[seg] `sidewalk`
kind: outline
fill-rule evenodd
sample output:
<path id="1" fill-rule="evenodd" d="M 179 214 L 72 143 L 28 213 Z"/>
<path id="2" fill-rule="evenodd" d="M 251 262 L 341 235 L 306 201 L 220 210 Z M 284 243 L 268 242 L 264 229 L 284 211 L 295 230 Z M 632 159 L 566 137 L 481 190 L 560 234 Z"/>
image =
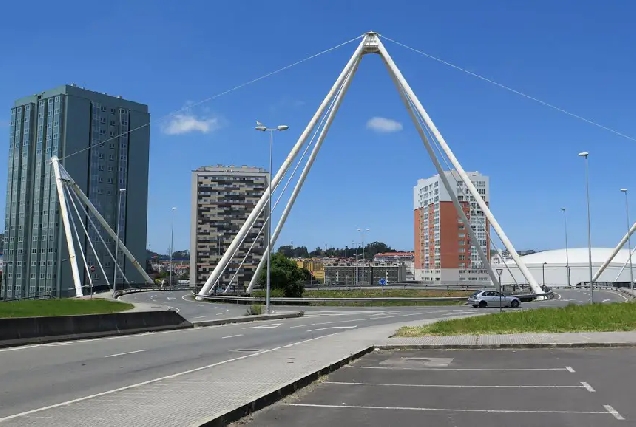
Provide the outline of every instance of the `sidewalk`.
<path id="1" fill-rule="evenodd" d="M 435 349 L 446 345 L 459 346 L 463 345 L 476 346 L 480 344 L 501 346 L 506 345 L 636 345 L 636 332 L 623 332 L 572 334 L 534 334 L 466 337 L 388 338 L 398 327 L 420 325 L 434 321 L 430 320 L 372 327 L 310 338 L 278 347 L 228 355 L 227 360 L 121 388 L 104 392 L 1 419 L 0 426 L 99 426 L 126 427 L 132 425 L 140 427 L 151 426 L 180 426 L 223 425 L 270 404 L 350 361 L 378 348 L 434 345 Z"/>

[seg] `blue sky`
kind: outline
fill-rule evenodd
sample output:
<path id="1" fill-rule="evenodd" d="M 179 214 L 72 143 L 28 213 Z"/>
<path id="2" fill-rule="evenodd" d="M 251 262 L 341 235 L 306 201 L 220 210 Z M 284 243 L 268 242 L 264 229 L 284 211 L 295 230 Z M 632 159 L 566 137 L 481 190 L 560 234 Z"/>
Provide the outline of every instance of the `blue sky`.
<path id="1" fill-rule="evenodd" d="M 149 104 L 152 116 L 149 209 L 149 246 L 164 253 L 169 244 L 171 206 L 176 206 L 175 248 L 189 248 L 190 170 L 203 165 L 232 164 L 267 165 L 267 136 L 252 130 L 256 119 L 270 125 L 289 124 L 290 131 L 276 135 L 274 165 L 280 165 L 355 48 L 354 43 L 182 112 L 180 117 L 166 115 L 372 30 L 624 133 L 636 137 L 635 102 L 636 97 L 633 19 L 636 7 L 629 2 L 602 2 L 585 0 L 516 0 L 378 1 L 326 0 L 311 3 L 292 0 L 215 2 L 203 0 L 178 1 L 114 0 L 105 3 L 65 0 L 54 2 L 7 2 L 0 19 L 0 38 L 3 42 L 0 101 L 0 150 L 7 150 L 9 110 L 14 99 L 68 82 Z M 623 186 L 636 191 L 636 176 L 632 170 L 636 143 L 462 73 L 388 41 L 385 45 L 466 170 L 477 170 L 491 177 L 491 209 L 518 249 L 563 247 L 562 207 L 568 207 L 571 246 L 586 246 L 584 168 L 578 151 L 590 151 L 593 245 L 614 246 L 625 232 Z M 365 57 L 278 244 L 346 246 L 359 239 L 356 227 L 371 228 L 366 239 L 384 241 L 399 249 L 413 249 L 412 188 L 418 178 L 434 175 L 434 169 L 379 58 Z M 403 124 L 394 132 L 377 132 L 366 126 L 376 116 Z M 6 154 L 0 157 L 0 169 L 6 169 Z M 6 186 L 6 174 L 0 174 L 0 187 Z"/>

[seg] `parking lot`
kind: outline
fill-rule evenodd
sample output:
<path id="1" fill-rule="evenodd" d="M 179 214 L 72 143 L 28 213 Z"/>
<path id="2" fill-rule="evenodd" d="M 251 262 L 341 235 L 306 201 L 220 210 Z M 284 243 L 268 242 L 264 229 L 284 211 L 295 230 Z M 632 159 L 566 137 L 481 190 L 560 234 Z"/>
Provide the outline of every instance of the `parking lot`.
<path id="1" fill-rule="evenodd" d="M 633 400 L 636 390 L 636 349 L 533 349 L 529 350 L 465 350 L 377 351 L 335 372 L 303 390 L 241 422 L 241 426 L 301 426 L 305 427 L 384 426 L 488 427 L 503 426 L 527 427 L 548 426 L 600 426 L 604 427 L 634 425 L 636 415 Z"/>

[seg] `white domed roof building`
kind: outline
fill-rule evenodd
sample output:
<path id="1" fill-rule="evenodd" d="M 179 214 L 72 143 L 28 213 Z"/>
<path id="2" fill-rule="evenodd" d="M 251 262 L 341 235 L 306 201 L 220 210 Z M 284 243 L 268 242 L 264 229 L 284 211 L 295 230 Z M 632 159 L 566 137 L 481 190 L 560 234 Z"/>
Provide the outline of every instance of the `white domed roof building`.
<path id="1" fill-rule="evenodd" d="M 588 248 L 569 248 L 567 251 L 563 249 L 543 251 L 523 256 L 521 258 L 539 285 L 545 284 L 550 287 L 557 286 L 575 285 L 589 282 L 589 261 Z M 611 285 L 616 282 L 630 283 L 629 259 L 629 250 L 621 249 L 595 283 Z M 515 285 L 515 278 L 517 284 L 526 284 L 527 281 L 513 260 L 506 260 L 506 263 L 493 263 L 493 268 L 502 270 L 501 279 L 503 285 Z M 592 248 L 592 270 L 594 275 L 607 260 L 615 248 Z M 636 266 L 636 254 L 633 255 L 632 262 Z M 568 269 L 569 271 L 569 283 L 568 280 Z"/>

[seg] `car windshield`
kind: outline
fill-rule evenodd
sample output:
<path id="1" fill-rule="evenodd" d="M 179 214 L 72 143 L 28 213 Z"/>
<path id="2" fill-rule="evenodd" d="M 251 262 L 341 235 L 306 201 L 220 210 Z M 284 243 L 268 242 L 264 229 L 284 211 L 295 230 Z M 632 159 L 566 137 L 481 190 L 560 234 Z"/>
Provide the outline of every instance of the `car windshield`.
<path id="1" fill-rule="evenodd" d="M 472 295 L 473 297 L 478 295 L 478 293 L 479 295 L 481 291 L 475 291 Z"/>

